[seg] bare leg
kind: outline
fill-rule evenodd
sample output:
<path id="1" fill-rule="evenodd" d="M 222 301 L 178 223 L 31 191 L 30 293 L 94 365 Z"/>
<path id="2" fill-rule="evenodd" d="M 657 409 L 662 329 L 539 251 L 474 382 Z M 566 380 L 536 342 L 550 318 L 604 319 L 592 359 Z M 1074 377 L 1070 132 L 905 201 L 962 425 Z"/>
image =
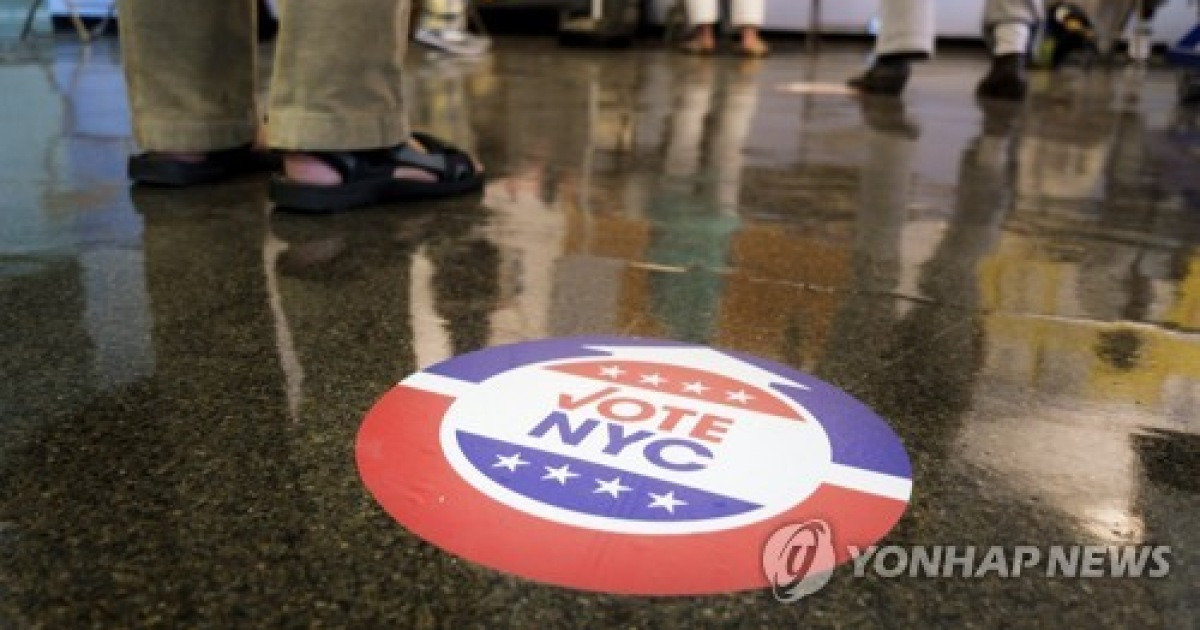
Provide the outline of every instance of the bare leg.
<path id="1" fill-rule="evenodd" d="M 706 54 L 714 52 L 716 47 L 715 24 L 696 24 L 692 36 L 680 47 L 686 52 L 697 54 Z"/>
<path id="2" fill-rule="evenodd" d="M 769 48 L 765 41 L 761 38 L 758 26 L 743 26 L 741 29 L 741 50 L 744 54 L 757 57 L 764 56 L 769 53 Z"/>

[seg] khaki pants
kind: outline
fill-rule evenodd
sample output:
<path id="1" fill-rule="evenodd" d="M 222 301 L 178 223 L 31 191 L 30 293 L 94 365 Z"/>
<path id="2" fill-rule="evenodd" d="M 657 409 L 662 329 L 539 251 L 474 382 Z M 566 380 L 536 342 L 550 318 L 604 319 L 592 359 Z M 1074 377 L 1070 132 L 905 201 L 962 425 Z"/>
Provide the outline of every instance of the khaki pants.
<path id="1" fill-rule="evenodd" d="M 387 147 L 407 141 L 409 129 L 402 93 L 402 62 L 408 39 L 409 0 L 278 0 L 280 24 L 268 101 L 268 144 L 275 149 L 348 150 Z M 253 0 L 119 0 L 121 47 L 136 140 L 147 151 L 210 151 L 242 145 L 256 138 L 261 117 L 256 101 L 257 49 Z"/>

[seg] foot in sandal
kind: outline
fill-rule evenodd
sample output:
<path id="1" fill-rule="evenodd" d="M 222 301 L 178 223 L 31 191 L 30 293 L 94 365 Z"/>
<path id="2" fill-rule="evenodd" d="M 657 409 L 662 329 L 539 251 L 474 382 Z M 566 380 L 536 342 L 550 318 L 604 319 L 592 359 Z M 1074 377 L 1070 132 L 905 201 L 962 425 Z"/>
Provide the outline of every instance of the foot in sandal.
<path id="1" fill-rule="evenodd" d="M 359 151 L 320 151 L 287 153 L 284 158 L 284 173 L 272 179 L 269 192 L 271 200 L 282 210 L 312 213 L 330 213 L 387 202 L 441 198 L 477 191 L 483 187 L 484 179 L 482 166 L 465 152 L 428 134 L 414 133 L 409 141 L 394 147 Z"/>

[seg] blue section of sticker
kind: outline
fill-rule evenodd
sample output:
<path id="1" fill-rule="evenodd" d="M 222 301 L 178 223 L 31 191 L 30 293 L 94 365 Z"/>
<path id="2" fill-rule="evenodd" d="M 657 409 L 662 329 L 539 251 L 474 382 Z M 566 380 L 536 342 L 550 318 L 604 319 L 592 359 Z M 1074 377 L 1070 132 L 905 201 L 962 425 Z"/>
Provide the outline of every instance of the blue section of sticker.
<path id="1" fill-rule="evenodd" d="M 475 468 L 494 482 L 512 491 L 539 502 L 572 511 L 601 517 L 644 522 L 678 522 L 697 521 L 745 514 L 761 507 L 754 503 L 559 454 L 497 440 L 461 430 L 455 433 L 461 451 Z"/>

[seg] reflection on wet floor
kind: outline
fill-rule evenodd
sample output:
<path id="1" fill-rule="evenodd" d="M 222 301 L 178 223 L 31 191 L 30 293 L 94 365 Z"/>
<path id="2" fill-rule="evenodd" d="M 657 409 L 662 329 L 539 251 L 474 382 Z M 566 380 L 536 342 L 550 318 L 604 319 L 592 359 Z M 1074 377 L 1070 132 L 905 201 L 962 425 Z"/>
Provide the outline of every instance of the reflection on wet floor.
<path id="1" fill-rule="evenodd" d="M 1192 627 L 1198 616 L 1200 401 L 1200 152 L 1195 113 L 1175 107 L 1173 78 L 1166 70 L 1072 70 L 1041 83 L 1023 106 L 977 104 L 968 90 L 985 60 L 950 54 L 924 69 L 906 100 L 858 101 L 832 90 L 786 91 L 780 85 L 836 83 L 859 64 L 861 50 L 830 50 L 818 61 L 786 52 L 764 61 L 682 58 L 649 48 L 617 52 L 561 49 L 539 40 L 502 40 L 494 56 L 476 61 L 415 57 L 411 77 L 414 122 L 481 153 L 494 179 L 479 197 L 316 218 L 271 213 L 260 180 L 185 191 L 129 190 L 120 173 L 130 142 L 114 48 L 61 46 L 48 61 L 0 66 L 5 126 L 0 161 L 0 369 L 0 627 L 331 625 L 346 627 L 834 625 L 860 627 L 1048 625 Z M 873 406 L 903 437 L 915 467 L 913 505 L 887 542 L 906 545 L 1168 544 L 1173 548 L 1171 577 L 1158 580 L 840 578 L 802 605 L 781 605 L 764 593 L 663 600 L 583 594 L 535 585 L 456 560 L 407 535 L 364 492 L 351 460 L 353 439 L 364 412 L 391 384 L 420 367 L 490 344 L 573 334 L 614 334 L 679 339 L 751 352 L 815 373 Z"/>

